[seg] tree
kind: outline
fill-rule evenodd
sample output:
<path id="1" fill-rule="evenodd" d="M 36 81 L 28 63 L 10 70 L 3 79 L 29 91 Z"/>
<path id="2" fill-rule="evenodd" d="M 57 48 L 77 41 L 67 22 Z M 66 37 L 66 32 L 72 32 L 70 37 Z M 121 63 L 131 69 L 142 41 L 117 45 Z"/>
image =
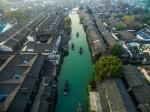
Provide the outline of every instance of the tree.
<path id="1" fill-rule="evenodd" d="M 95 63 L 94 68 L 95 78 L 94 78 L 96 81 L 101 80 L 113 78 L 118 78 L 122 77 L 123 65 L 120 59 L 115 56 L 110 55 L 108 56 L 103 56 Z"/>
<path id="2" fill-rule="evenodd" d="M 123 51 L 123 47 L 120 45 L 116 45 L 118 44 L 110 46 L 109 50 L 112 56 L 113 55 L 119 57 L 120 57 Z"/>
<path id="3" fill-rule="evenodd" d="M 125 24 L 129 24 L 135 21 L 135 16 L 131 15 L 126 15 L 121 19 L 123 20 Z"/>
<path id="4" fill-rule="evenodd" d="M 136 30 L 140 30 L 143 26 L 142 24 L 136 21 L 131 22 L 133 23 L 127 24 L 127 28 L 130 29 Z"/>
<path id="5" fill-rule="evenodd" d="M 92 10 L 88 7 L 90 6 L 86 6 L 86 9 L 87 13 L 92 15 Z"/>
<path id="6" fill-rule="evenodd" d="M 31 9 L 27 8 L 29 7 L 24 6 L 22 7 L 21 7 L 14 11 L 11 11 L 9 10 L 4 13 L 4 17 L 7 18 L 9 18 L 11 21 L 13 17 L 15 19 L 19 22 L 17 23 L 24 23 L 28 20 L 30 15 Z"/>
<path id="7" fill-rule="evenodd" d="M 67 26 L 71 26 L 71 20 L 69 16 L 66 16 L 64 19 L 65 25 Z"/>
<path id="8" fill-rule="evenodd" d="M 123 22 L 120 21 L 116 23 L 115 26 L 116 30 L 123 30 L 125 28 Z"/>
<path id="9" fill-rule="evenodd" d="M 64 28 L 65 32 L 69 35 L 70 34 L 72 30 L 71 29 L 71 22 L 72 24 L 70 17 L 69 16 L 65 16 L 64 21 Z"/>
<path id="10" fill-rule="evenodd" d="M 88 90 L 91 91 L 95 89 L 96 88 L 96 84 L 94 78 L 94 76 L 89 82 L 88 86 Z"/>

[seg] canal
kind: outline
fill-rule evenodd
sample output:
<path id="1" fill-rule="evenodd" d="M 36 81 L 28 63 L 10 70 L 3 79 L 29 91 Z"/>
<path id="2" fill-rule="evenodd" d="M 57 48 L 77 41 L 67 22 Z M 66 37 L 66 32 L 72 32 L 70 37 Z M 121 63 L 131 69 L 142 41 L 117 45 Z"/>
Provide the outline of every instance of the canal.
<path id="1" fill-rule="evenodd" d="M 87 86 L 89 81 L 92 77 L 92 61 L 87 41 L 85 31 L 84 33 L 83 25 L 80 24 L 80 20 L 78 15 L 76 11 L 71 11 L 69 15 L 71 19 L 72 23 L 72 29 L 71 38 L 69 41 L 69 55 L 64 58 L 63 63 L 61 66 L 61 68 L 60 73 L 58 77 L 58 95 L 56 108 L 56 112 L 76 112 L 77 105 L 80 101 L 81 102 L 84 108 L 84 112 L 87 112 Z M 63 89 L 65 80 L 68 80 L 69 84 L 69 91 L 68 96 L 64 96 Z M 79 54 L 79 50 L 81 46 L 83 49 L 83 54 L 81 55 Z M 76 49 L 72 50 L 71 47 L 70 47 L 73 42 Z M 79 32 L 79 36 L 77 39 L 76 34 L 78 32 Z"/>

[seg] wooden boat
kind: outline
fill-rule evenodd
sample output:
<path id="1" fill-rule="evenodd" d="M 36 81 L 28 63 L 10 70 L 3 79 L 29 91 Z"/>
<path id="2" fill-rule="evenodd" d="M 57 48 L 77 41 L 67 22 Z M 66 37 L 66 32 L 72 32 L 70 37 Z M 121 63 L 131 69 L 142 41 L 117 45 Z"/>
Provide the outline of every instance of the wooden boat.
<path id="1" fill-rule="evenodd" d="M 72 50 L 74 50 L 74 46 L 73 42 L 71 46 Z"/>
<path id="2" fill-rule="evenodd" d="M 65 80 L 64 87 L 64 95 L 67 96 L 68 94 L 69 89 L 69 85 L 67 80 Z"/>
<path id="3" fill-rule="evenodd" d="M 79 102 L 77 106 L 77 112 L 83 112 L 83 107 L 81 103 Z"/>
<path id="4" fill-rule="evenodd" d="M 77 32 L 76 35 L 76 37 L 79 37 L 79 32 Z"/>
<path id="5" fill-rule="evenodd" d="M 82 46 L 81 48 L 80 46 L 79 54 L 82 54 L 83 52 Z"/>

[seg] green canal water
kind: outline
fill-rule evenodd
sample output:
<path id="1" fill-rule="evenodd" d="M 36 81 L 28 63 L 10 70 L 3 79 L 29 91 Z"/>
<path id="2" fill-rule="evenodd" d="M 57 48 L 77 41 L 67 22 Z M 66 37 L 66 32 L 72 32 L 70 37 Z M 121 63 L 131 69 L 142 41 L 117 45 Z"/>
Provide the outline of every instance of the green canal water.
<path id="1" fill-rule="evenodd" d="M 72 23 L 72 29 L 71 38 L 69 42 L 69 55 L 64 58 L 63 63 L 61 66 L 60 75 L 59 73 L 58 80 L 58 96 L 56 108 L 56 112 L 76 112 L 77 105 L 80 101 L 81 102 L 84 108 L 84 112 L 87 112 L 87 86 L 89 81 L 92 77 L 92 70 L 93 72 L 92 65 L 92 61 L 89 49 L 88 44 L 85 33 L 83 27 L 80 23 L 79 17 L 76 11 L 71 11 L 69 15 L 71 19 Z M 68 80 L 69 84 L 69 88 L 70 88 L 68 96 L 64 96 L 63 92 L 64 82 L 66 80 Z M 81 46 L 83 49 L 83 54 L 81 55 L 79 54 L 79 50 Z M 73 42 L 75 46 L 75 50 L 71 50 L 71 45 Z M 79 32 L 79 36 L 77 39 L 76 34 L 78 32 Z"/>

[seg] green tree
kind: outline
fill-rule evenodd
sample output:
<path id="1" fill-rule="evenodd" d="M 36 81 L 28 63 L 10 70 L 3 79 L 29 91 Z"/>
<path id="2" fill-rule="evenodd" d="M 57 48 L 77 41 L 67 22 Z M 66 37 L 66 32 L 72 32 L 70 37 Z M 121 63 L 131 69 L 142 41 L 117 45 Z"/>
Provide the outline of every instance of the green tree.
<path id="1" fill-rule="evenodd" d="M 23 6 L 25 7 L 21 7 L 14 11 L 11 11 L 9 10 L 4 13 L 4 17 L 9 18 L 11 20 L 13 18 L 17 20 L 19 24 L 20 23 L 24 23 L 28 20 L 30 15 L 31 9 L 27 8 L 29 7 Z"/>
<path id="2" fill-rule="evenodd" d="M 96 84 L 94 78 L 94 76 L 89 82 L 88 86 L 88 90 L 91 91 L 96 88 Z"/>
<path id="3" fill-rule="evenodd" d="M 71 22 L 72 24 L 70 17 L 69 16 L 65 16 L 64 21 L 64 29 L 67 34 L 70 35 L 71 31 L 72 31 L 71 28 Z"/>
<path id="4" fill-rule="evenodd" d="M 125 17 L 124 15 L 122 19 L 125 24 L 129 24 L 135 21 L 135 16 L 131 15 L 125 15 Z"/>
<path id="5" fill-rule="evenodd" d="M 67 26 L 71 26 L 71 20 L 69 16 L 66 16 L 64 19 L 65 25 Z"/>
<path id="6" fill-rule="evenodd" d="M 119 57 L 121 56 L 119 55 L 121 55 L 123 51 L 123 47 L 120 45 L 116 45 L 118 44 L 110 46 L 109 50 L 112 56 L 113 55 Z"/>
<path id="7" fill-rule="evenodd" d="M 125 28 L 123 23 L 124 22 L 120 21 L 116 23 L 115 26 L 116 30 L 123 30 Z"/>
<path id="8" fill-rule="evenodd" d="M 95 79 L 96 81 L 101 80 L 113 78 L 118 78 L 122 77 L 123 65 L 120 59 L 115 56 L 110 55 L 108 56 L 103 56 L 95 63 L 94 67 Z"/>

